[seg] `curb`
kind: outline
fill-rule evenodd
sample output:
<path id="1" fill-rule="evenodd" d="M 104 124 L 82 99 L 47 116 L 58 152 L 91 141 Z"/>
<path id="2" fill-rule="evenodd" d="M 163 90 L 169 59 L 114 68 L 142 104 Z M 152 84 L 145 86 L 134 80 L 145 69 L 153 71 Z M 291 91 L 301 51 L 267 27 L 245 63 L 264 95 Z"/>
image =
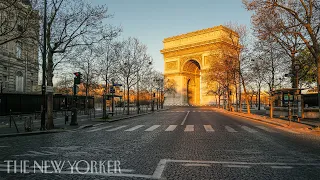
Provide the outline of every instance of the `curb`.
<path id="1" fill-rule="evenodd" d="M 159 110 L 151 112 L 144 113 L 130 116 L 116 119 L 112 119 L 105 121 L 108 122 L 113 122 L 121 120 L 128 119 L 141 116 L 154 113 L 157 112 L 159 112 L 168 110 L 170 109 L 162 109 L 164 110 Z"/>
<path id="2" fill-rule="evenodd" d="M 47 134 L 56 133 L 67 132 L 67 130 L 51 130 L 47 131 L 37 131 L 33 132 L 21 133 L 8 134 L 4 134 L 0 135 L 0 138 L 7 137 L 25 136 L 37 135 L 42 134 Z"/>
<path id="3" fill-rule="evenodd" d="M 249 117 L 242 115 L 239 113 L 232 112 L 231 114 L 233 115 L 242 117 L 250 119 L 257 121 L 258 121 L 271 124 L 278 126 L 285 127 L 287 127 L 287 124 L 278 123 L 274 122 L 267 121 L 252 117 Z M 220 111 L 220 112 L 225 113 L 224 111 Z"/>

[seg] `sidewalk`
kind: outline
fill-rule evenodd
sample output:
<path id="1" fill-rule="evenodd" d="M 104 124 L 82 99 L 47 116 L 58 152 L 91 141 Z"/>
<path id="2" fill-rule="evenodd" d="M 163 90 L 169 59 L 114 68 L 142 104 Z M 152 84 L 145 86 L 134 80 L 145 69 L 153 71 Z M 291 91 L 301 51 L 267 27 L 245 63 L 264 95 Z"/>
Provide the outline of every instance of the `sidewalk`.
<path id="1" fill-rule="evenodd" d="M 30 135 L 41 134 L 54 133 L 63 132 L 91 127 L 96 124 L 106 123 L 110 123 L 112 122 L 131 118 L 148 114 L 152 113 L 154 112 L 148 111 L 143 111 L 139 114 L 137 114 L 137 112 L 132 111 L 131 110 L 129 115 L 125 114 L 124 115 L 122 111 L 120 112 L 114 113 L 113 117 L 110 113 L 108 119 L 102 119 L 102 111 L 98 111 L 95 115 L 95 119 L 92 115 L 78 115 L 78 116 L 77 120 L 78 124 L 77 126 L 70 126 L 71 117 L 69 115 L 69 119 L 67 123 L 65 125 L 65 117 L 61 115 L 54 119 L 54 124 L 55 128 L 52 130 L 40 131 L 41 124 L 40 119 L 34 120 L 33 123 L 33 128 L 32 132 L 26 132 L 24 128 L 24 121 L 23 117 L 22 120 L 18 119 L 16 120 L 16 124 L 19 132 L 17 132 L 16 128 L 13 121 L 10 128 L 9 120 L 8 117 L 6 123 L 4 123 L 3 118 L 0 126 L 0 138 L 3 137 L 7 137 L 25 135 Z M 165 110 L 167 109 L 162 109 Z M 163 110 L 158 110 L 161 111 Z"/>
<path id="2" fill-rule="evenodd" d="M 294 129 L 300 131 L 309 131 L 313 129 L 315 130 L 316 129 L 315 126 L 299 122 L 295 122 L 291 121 L 291 122 L 285 119 L 275 118 L 270 118 L 264 115 L 260 115 L 254 114 L 252 111 L 252 114 L 248 114 L 244 112 L 232 112 L 222 109 L 215 109 L 218 111 L 227 114 L 231 114 L 237 116 L 243 117 L 258 121 L 266 123 L 285 128 Z M 305 122 L 304 120 L 303 122 Z M 317 122 L 316 124 L 318 124 Z"/>
<path id="3" fill-rule="evenodd" d="M 301 119 L 300 122 L 295 121 L 293 122 L 304 124 L 310 126 L 314 128 L 316 128 L 320 127 L 320 120 L 318 119 Z M 258 110 L 254 109 L 250 111 L 252 112 L 250 113 L 254 114 L 259 115 L 263 117 L 269 118 L 270 120 L 269 115 L 266 115 L 265 112 L 267 110 Z M 286 118 L 274 117 L 283 121 L 289 122 L 290 121 Z M 243 111 L 243 113 L 246 113 L 246 111 Z"/>

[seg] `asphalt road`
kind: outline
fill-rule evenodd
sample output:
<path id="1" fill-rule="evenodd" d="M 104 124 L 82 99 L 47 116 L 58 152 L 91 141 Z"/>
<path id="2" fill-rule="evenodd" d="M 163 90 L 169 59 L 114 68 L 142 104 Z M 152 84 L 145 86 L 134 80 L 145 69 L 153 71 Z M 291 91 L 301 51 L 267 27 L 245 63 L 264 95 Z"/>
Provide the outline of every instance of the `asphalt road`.
<path id="1" fill-rule="evenodd" d="M 61 133 L 5 138 L 0 138 L 0 179 L 138 179 L 179 179 L 183 180 L 194 179 L 198 180 L 203 179 L 320 179 L 320 137 L 278 128 L 273 126 L 221 113 L 209 108 L 189 108 L 173 108 L 167 111 L 160 112 L 125 120 L 110 123 L 98 124 L 90 128 Z M 46 173 L 43 168 L 46 161 L 49 166 Z M 25 162 L 27 168 L 20 169 L 21 163 Z M 63 167 L 61 171 L 57 170 L 57 162 L 61 162 L 59 167 Z M 8 173 L 8 162 L 11 166 Z"/>

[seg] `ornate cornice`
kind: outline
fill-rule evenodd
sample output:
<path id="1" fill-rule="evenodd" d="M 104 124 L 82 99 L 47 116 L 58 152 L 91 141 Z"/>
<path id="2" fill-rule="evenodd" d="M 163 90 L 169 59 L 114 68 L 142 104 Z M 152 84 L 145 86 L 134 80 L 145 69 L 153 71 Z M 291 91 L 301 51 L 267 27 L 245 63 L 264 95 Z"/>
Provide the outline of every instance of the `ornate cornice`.
<path id="1" fill-rule="evenodd" d="M 162 52 L 162 53 L 165 59 L 166 58 L 180 56 L 185 56 L 189 54 L 198 53 L 202 53 L 208 51 L 215 51 L 220 49 L 224 49 L 224 47 L 228 47 L 228 52 L 231 49 L 237 50 L 239 48 L 236 48 L 228 43 L 224 42 L 216 42 L 218 43 L 213 43 L 201 44 L 197 46 L 191 46 L 187 48 L 177 48 L 173 51 Z"/>
<path id="2" fill-rule="evenodd" d="M 177 40 L 190 37 L 211 32 L 216 31 L 222 30 L 227 32 L 231 32 L 234 36 L 239 37 L 239 35 L 234 31 L 233 31 L 230 29 L 224 26 L 220 25 L 221 26 L 216 26 L 209 28 L 195 31 L 184 34 L 179 35 L 170 37 L 164 39 L 163 42 L 164 43 Z"/>

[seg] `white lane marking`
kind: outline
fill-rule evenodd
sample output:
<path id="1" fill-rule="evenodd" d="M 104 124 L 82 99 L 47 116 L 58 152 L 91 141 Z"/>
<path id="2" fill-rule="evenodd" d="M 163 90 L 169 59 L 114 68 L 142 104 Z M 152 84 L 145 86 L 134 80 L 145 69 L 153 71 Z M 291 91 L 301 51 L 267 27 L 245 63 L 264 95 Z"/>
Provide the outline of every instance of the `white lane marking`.
<path id="1" fill-rule="evenodd" d="M 301 133 L 297 132 L 284 128 L 279 127 L 275 127 L 275 128 L 288 132 L 296 134 L 300 134 Z"/>
<path id="2" fill-rule="evenodd" d="M 125 130 L 126 131 L 133 131 L 140 128 L 144 126 L 145 125 L 138 125 L 136 126 L 135 126 L 129 129 Z"/>
<path id="3" fill-rule="evenodd" d="M 191 112 L 195 112 L 197 111 L 193 111 Z"/>
<path id="4" fill-rule="evenodd" d="M 238 132 L 236 130 L 228 126 L 225 126 L 225 129 L 229 132 L 233 132 L 231 133 Z"/>
<path id="5" fill-rule="evenodd" d="M 237 168 L 250 168 L 250 166 L 246 165 L 224 165 L 224 167 Z"/>
<path id="6" fill-rule="evenodd" d="M 266 131 L 269 132 L 275 133 L 276 131 L 273 130 L 263 126 L 256 126 L 256 127 Z"/>
<path id="7" fill-rule="evenodd" d="M 189 163 L 187 164 L 182 164 L 182 166 L 191 167 L 211 167 L 211 165 L 209 164 L 202 164 L 194 163 L 196 164 Z"/>
<path id="8" fill-rule="evenodd" d="M 154 172 L 152 176 L 152 178 L 156 179 L 160 179 L 165 168 L 166 162 L 167 162 L 166 159 L 161 159 L 157 166 L 155 171 Z"/>
<path id="9" fill-rule="evenodd" d="M 89 173 L 79 173 L 76 171 L 70 172 L 72 171 L 61 171 L 57 172 L 53 171 L 52 174 L 64 174 L 73 175 L 90 176 L 95 175 L 93 176 L 110 177 L 120 177 L 137 178 L 143 178 L 150 179 L 154 177 L 150 175 L 137 174 L 133 174 L 119 173 L 101 173 L 97 172 Z M 38 174 L 42 174 L 44 173 L 40 170 L 32 170 L 32 173 Z M 7 168 L 3 169 L 0 168 L 0 172 L 7 172 L 8 170 Z M 14 169 L 12 167 L 10 170 L 10 173 L 14 173 Z M 158 179 L 160 179 L 159 177 Z"/>
<path id="10" fill-rule="evenodd" d="M 194 130 L 194 125 L 186 125 L 186 127 L 184 131 L 187 132 L 195 131 Z"/>
<path id="11" fill-rule="evenodd" d="M 166 159 L 166 162 L 171 163 L 169 162 L 182 163 L 194 163 L 211 164 L 224 164 L 241 165 L 257 165 L 282 166 L 320 166 L 320 163 L 290 163 L 272 162 L 248 162 L 230 161 L 209 161 L 191 160 L 180 160 Z"/>
<path id="12" fill-rule="evenodd" d="M 149 128 L 144 131 L 152 131 L 158 128 L 159 127 L 161 126 L 159 125 L 154 125 Z"/>
<path id="13" fill-rule="evenodd" d="M 190 112 L 191 111 L 188 111 L 184 119 L 181 124 L 182 125 L 184 125 L 185 122 Z"/>
<path id="14" fill-rule="evenodd" d="M 100 123 L 93 125 L 93 127 L 99 126 L 104 124 L 106 123 Z"/>
<path id="15" fill-rule="evenodd" d="M 10 146 L 8 146 L 0 146 L 0 148 L 6 148 Z"/>
<path id="16" fill-rule="evenodd" d="M 212 127 L 211 125 L 204 125 L 205 130 L 208 132 L 214 132 L 215 131 Z"/>
<path id="17" fill-rule="evenodd" d="M 177 125 L 171 125 L 164 131 L 172 131 L 176 129 Z"/>
<path id="18" fill-rule="evenodd" d="M 125 126 L 120 126 L 115 128 L 106 130 L 107 131 L 109 132 L 114 131 L 127 127 L 127 125 L 123 125 Z"/>
<path id="19" fill-rule="evenodd" d="M 113 126 L 105 126 L 103 127 L 97 128 L 87 131 L 88 132 L 94 132 L 105 129 L 112 127 Z"/>
<path id="20" fill-rule="evenodd" d="M 242 126 L 240 127 L 250 133 L 256 133 L 257 131 L 253 129 L 246 126 Z"/>
<path id="21" fill-rule="evenodd" d="M 47 154 L 35 151 L 29 151 L 27 152 L 32 153 L 38 155 L 47 155 Z"/>
<path id="22" fill-rule="evenodd" d="M 290 166 L 271 166 L 271 168 L 276 169 L 291 169 L 294 167 Z"/>

